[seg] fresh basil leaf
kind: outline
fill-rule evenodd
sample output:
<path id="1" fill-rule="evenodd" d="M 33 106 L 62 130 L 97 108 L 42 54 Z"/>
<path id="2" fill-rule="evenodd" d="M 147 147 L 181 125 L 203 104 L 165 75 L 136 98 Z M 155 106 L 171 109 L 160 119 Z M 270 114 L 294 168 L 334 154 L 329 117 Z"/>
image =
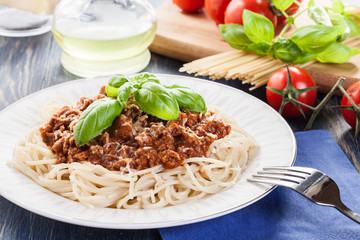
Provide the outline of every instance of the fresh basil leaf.
<path id="1" fill-rule="evenodd" d="M 109 97 L 116 98 L 118 95 L 118 88 L 110 86 L 105 86 L 105 91 L 107 96 Z"/>
<path id="2" fill-rule="evenodd" d="M 272 0 L 272 2 L 277 9 L 284 11 L 290 7 L 294 2 L 294 0 Z"/>
<path id="3" fill-rule="evenodd" d="M 134 90 L 134 89 L 131 83 L 130 82 L 121 86 L 118 90 L 118 100 L 123 108 L 125 108 L 127 102 L 129 98 Z"/>
<path id="4" fill-rule="evenodd" d="M 297 29 L 292 35 L 290 39 L 304 52 L 313 53 L 318 53 L 323 51 L 334 42 L 336 41 L 338 37 L 342 36 L 345 30 L 345 26 L 333 26 L 313 25 L 305 26 Z"/>
<path id="5" fill-rule="evenodd" d="M 319 25 L 332 26 L 332 25 L 328 12 L 326 11 L 324 7 L 320 6 L 313 6 L 315 7 L 311 7 L 308 12 L 309 17 L 313 20 Z"/>
<path id="6" fill-rule="evenodd" d="M 360 49 L 358 48 L 352 48 L 342 43 L 338 42 L 331 44 L 325 51 L 324 51 L 318 54 L 319 55 L 315 58 L 320 62 L 325 63 L 342 63 L 346 62 L 353 56 L 360 53 Z"/>
<path id="7" fill-rule="evenodd" d="M 108 85 L 112 87 L 118 88 L 127 82 L 129 82 L 129 79 L 125 76 L 121 74 L 119 74 L 114 76 L 108 81 Z"/>
<path id="8" fill-rule="evenodd" d="M 152 82 L 160 84 L 160 82 L 158 78 L 153 74 L 145 72 L 143 73 L 138 74 L 134 76 L 130 79 L 130 80 L 135 88 L 140 88 L 143 84 L 148 82 Z"/>
<path id="9" fill-rule="evenodd" d="M 289 39 L 281 39 L 273 44 L 272 48 L 271 55 L 274 59 L 280 59 L 282 62 L 287 63 L 291 63 L 295 61 L 301 54 L 302 53 L 301 51 L 295 43 Z"/>
<path id="10" fill-rule="evenodd" d="M 350 30 L 350 36 L 353 37 L 354 37 L 360 34 L 360 27 L 355 20 L 349 17 L 344 17 L 344 19 L 346 22 Z"/>
<path id="11" fill-rule="evenodd" d="M 179 116 L 180 111 L 179 109 L 179 105 L 176 100 L 174 96 L 170 93 L 169 93 L 165 87 L 159 84 L 152 82 L 147 82 L 142 85 L 140 89 L 137 89 L 134 93 L 134 98 L 142 110 L 146 113 L 165 120 L 176 120 Z"/>
<path id="12" fill-rule="evenodd" d="M 340 36 L 338 37 L 338 41 L 343 41 L 347 39 L 350 35 L 350 31 L 351 31 L 344 18 L 344 16 L 338 13 L 333 13 L 335 14 L 330 14 L 331 21 L 334 26 L 344 26 L 345 28 L 345 29 L 344 33 Z"/>
<path id="13" fill-rule="evenodd" d="M 331 18 L 332 25 L 343 25 L 344 19 L 343 15 L 342 15 L 338 13 L 331 13 L 333 14 L 329 14 L 330 20 Z"/>
<path id="14" fill-rule="evenodd" d="M 272 45 L 268 43 L 255 43 L 248 45 L 245 51 L 249 51 L 253 52 L 258 55 L 261 56 L 265 56 L 269 54 L 271 50 Z"/>
<path id="15" fill-rule="evenodd" d="M 344 7 L 345 9 L 344 5 L 341 0 L 332 0 L 333 10 L 336 13 L 342 14 L 344 11 Z"/>
<path id="16" fill-rule="evenodd" d="M 98 135 L 105 129 L 111 126 L 112 123 L 115 118 L 121 114 L 122 108 L 117 100 L 112 98 L 103 98 L 92 103 L 88 107 L 80 116 L 78 121 L 74 127 L 74 138 L 77 144 L 81 146 L 85 144 Z"/>
<path id="17" fill-rule="evenodd" d="M 257 43 L 271 43 L 274 37 L 274 27 L 271 21 L 267 18 L 266 17 L 256 13 L 250 11 L 245 9 L 243 12 L 243 19 L 244 29 L 247 36 L 252 42 Z"/>
<path id="18" fill-rule="evenodd" d="M 312 53 L 302 52 L 301 54 L 293 63 L 303 64 L 315 59 L 317 55 L 316 53 Z"/>
<path id="19" fill-rule="evenodd" d="M 238 24 L 220 24 L 219 26 L 220 32 L 224 40 L 232 47 L 236 49 L 244 50 L 247 46 L 247 45 L 252 43 L 247 36 L 246 37 L 245 31 L 243 26 Z"/>
<path id="20" fill-rule="evenodd" d="M 172 85 L 167 87 L 176 99 L 178 103 L 180 108 L 183 109 L 191 111 L 200 112 L 205 113 L 207 109 L 205 101 L 202 96 L 190 88 L 182 86 L 176 85 Z"/>
<path id="21" fill-rule="evenodd" d="M 308 8 L 310 8 L 315 6 L 314 0 L 310 0 L 312 1 L 309 1 L 308 6 Z"/>

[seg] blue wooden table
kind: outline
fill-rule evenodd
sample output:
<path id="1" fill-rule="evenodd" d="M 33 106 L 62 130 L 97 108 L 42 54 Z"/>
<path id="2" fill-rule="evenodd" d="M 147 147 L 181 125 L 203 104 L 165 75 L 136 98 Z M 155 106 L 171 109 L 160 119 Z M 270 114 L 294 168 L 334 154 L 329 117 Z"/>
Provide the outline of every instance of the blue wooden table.
<path id="1" fill-rule="evenodd" d="M 54 40 L 50 32 L 39 36 L 23 38 L 16 38 L 0 37 L 0 110 L 1 110 L 18 100 L 32 93 L 44 88 L 57 84 L 73 80 L 78 78 L 62 68 L 60 62 L 61 49 Z M 162 239 L 157 229 L 148 230 L 113 230 L 92 228 L 74 225 L 53 220 L 37 215 L 21 208 L 0 196 L 0 239 L 85 239 Z M 314 124 L 313 129 L 328 129 L 350 160 L 359 171 L 360 148 L 359 139 L 354 139 L 353 132 L 342 118 L 340 111 L 331 107 L 339 104 L 340 97 L 333 97 L 330 102 L 320 114 Z M 149 65 L 144 71 L 159 73 L 179 74 L 186 75 L 177 71 L 184 63 L 152 53 L 152 58 Z M 252 92 L 248 91 L 249 86 L 243 84 L 239 81 L 232 81 L 220 80 L 221 83 L 229 85 L 247 92 L 266 102 L 264 86 Z M 306 126 L 306 121 L 302 118 L 287 120 L 293 131 L 301 131 Z M 154 0 L 150 2 L 156 7 L 164 0 Z M 318 103 L 323 97 L 321 93 L 317 98 Z"/>

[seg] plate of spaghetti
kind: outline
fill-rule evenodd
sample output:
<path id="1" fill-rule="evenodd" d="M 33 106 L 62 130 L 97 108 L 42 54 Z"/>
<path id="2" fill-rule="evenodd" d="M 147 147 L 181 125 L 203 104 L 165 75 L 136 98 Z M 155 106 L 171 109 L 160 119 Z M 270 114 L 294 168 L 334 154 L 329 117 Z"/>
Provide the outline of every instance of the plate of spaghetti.
<path id="1" fill-rule="evenodd" d="M 289 166 L 295 162 L 296 144 L 292 130 L 278 113 L 257 98 L 234 88 L 210 81 L 174 75 L 142 73 L 131 77 L 119 75 L 108 78 L 81 79 L 47 88 L 26 97 L 9 106 L 0 113 L 0 122 L 3 126 L 0 130 L 0 192 L 1 196 L 30 211 L 59 221 L 86 226 L 119 229 L 142 229 L 175 226 L 202 221 L 224 215 L 248 206 L 268 194 L 273 188 L 247 182 L 247 178 L 263 167 L 280 165 Z"/>

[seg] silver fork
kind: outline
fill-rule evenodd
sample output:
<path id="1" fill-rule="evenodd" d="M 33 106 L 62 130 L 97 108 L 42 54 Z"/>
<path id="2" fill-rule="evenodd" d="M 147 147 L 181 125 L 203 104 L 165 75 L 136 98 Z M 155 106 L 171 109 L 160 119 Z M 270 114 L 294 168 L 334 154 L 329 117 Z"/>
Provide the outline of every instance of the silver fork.
<path id="1" fill-rule="evenodd" d="M 329 206 L 334 207 L 351 219 L 360 224 L 360 215 L 352 211 L 341 202 L 339 188 L 335 182 L 325 174 L 313 168 L 299 167 L 268 167 L 251 176 L 253 177 L 247 180 L 253 182 L 277 185 L 290 188 L 303 195 L 312 201 L 320 205 Z"/>

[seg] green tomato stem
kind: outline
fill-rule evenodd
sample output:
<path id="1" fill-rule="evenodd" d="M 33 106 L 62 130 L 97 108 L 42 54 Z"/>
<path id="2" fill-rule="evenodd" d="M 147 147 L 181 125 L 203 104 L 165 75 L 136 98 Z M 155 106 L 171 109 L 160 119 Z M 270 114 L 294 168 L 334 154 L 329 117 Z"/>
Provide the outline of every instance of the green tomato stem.
<path id="1" fill-rule="evenodd" d="M 287 19 L 289 17 L 287 13 L 283 10 L 280 10 L 284 17 L 285 16 Z"/>
<path id="2" fill-rule="evenodd" d="M 283 38 L 282 37 L 286 32 L 288 29 L 292 24 L 288 23 L 287 23 L 278 36 L 276 37 L 275 42 L 279 40 L 279 38 Z"/>
<path id="3" fill-rule="evenodd" d="M 342 88 L 342 84 L 344 83 L 345 79 L 346 78 L 341 77 L 333 87 L 330 91 L 324 98 L 313 110 L 313 112 L 305 128 L 305 131 L 310 129 L 311 128 L 314 121 L 320 111 L 331 98 L 334 94 L 337 89 Z"/>
<path id="4" fill-rule="evenodd" d="M 339 88 L 340 90 L 346 97 L 353 106 L 357 106 L 356 105 L 352 99 L 348 94 L 345 89 L 341 86 Z"/>
<path id="5" fill-rule="evenodd" d="M 295 99 L 291 97 L 291 102 L 298 104 L 304 107 L 308 108 L 312 111 L 315 111 L 316 109 L 316 107 L 311 106 L 301 102 L 296 99 Z"/>
<path id="6" fill-rule="evenodd" d="M 284 35 L 291 25 L 294 25 L 295 27 L 295 24 L 287 23 L 285 27 L 282 30 L 278 36 L 275 40 L 275 42 L 279 40 L 278 39 L 282 38 L 283 34 Z M 309 9 L 307 8 L 306 8 L 302 10 L 293 16 L 293 19 L 295 19 L 300 15 Z M 286 13 L 285 11 L 281 10 L 282 14 L 287 18 L 289 17 Z"/>
<path id="7" fill-rule="evenodd" d="M 305 12 L 309 10 L 309 8 L 304 8 L 304 9 L 295 14 L 293 17 L 295 19 L 300 15 Z"/>

